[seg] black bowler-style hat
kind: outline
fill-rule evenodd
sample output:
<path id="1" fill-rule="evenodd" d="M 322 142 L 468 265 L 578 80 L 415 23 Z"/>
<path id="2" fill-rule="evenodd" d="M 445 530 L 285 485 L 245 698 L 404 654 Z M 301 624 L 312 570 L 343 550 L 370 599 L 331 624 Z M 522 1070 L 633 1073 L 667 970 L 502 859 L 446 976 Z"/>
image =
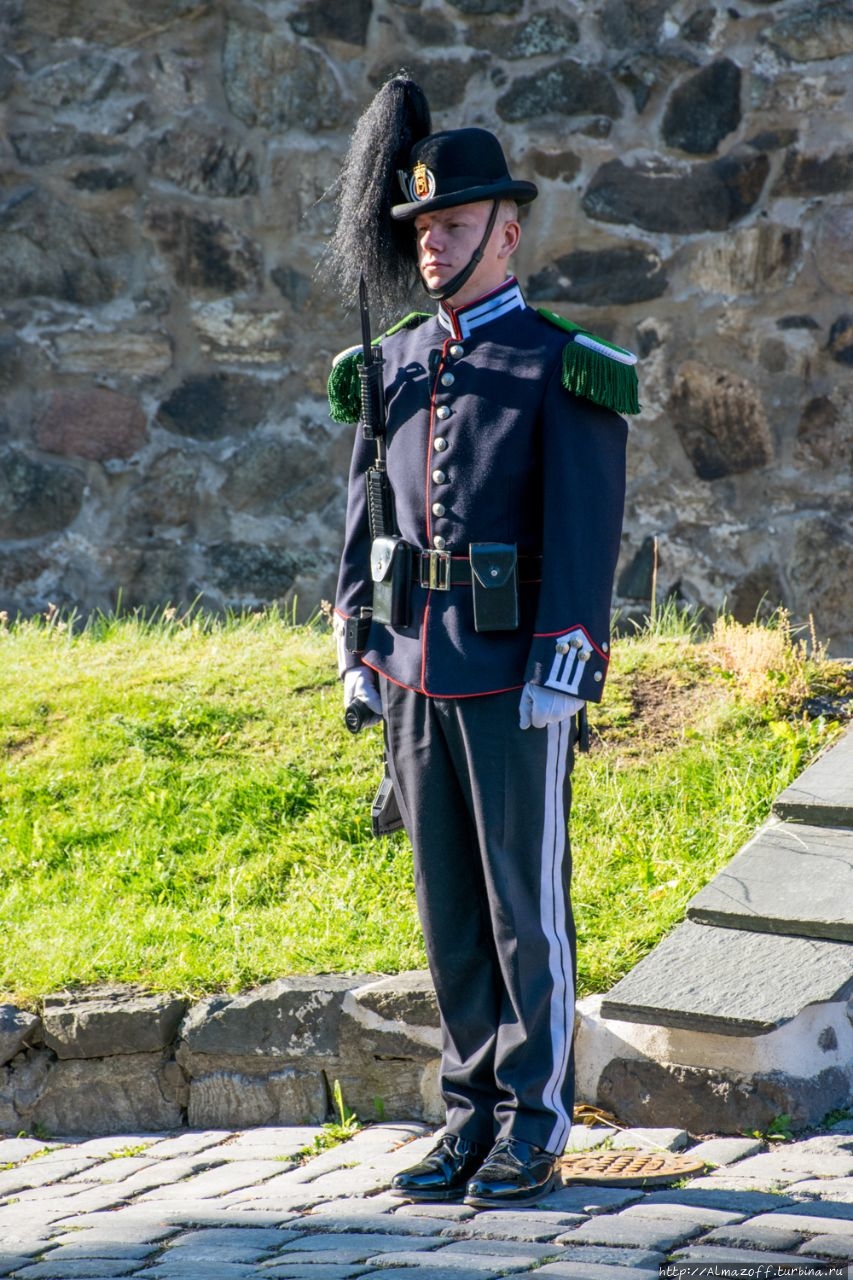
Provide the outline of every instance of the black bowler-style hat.
<path id="1" fill-rule="evenodd" d="M 537 197 L 538 189 L 534 183 L 511 178 L 500 142 L 490 131 L 471 127 L 434 133 L 422 139 L 411 150 L 408 170 L 398 170 L 397 175 L 408 202 L 392 206 L 391 217 L 398 221 L 410 220 L 421 214 L 486 200 L 512 199 L 519 204 L 529 203 Z"/>

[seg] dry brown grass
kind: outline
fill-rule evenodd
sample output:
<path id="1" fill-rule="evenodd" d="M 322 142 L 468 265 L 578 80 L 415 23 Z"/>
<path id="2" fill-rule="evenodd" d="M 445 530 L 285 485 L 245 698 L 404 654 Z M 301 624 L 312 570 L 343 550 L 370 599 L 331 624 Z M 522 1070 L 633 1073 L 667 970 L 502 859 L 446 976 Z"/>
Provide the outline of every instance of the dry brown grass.
<path id="1" fill-rule="evenodd" d="M 733 678 L 743 699 L 750 704 L 771 706 L 779 713 L 794 709 L 802 704 L 813 687 L 815 671 L 823 670 L 828 674 L 835 665 L 827 656 L 826 645 L 817 639 L 813 621 L 810 617 L 806 635 L 798 634 L 802 629 L 793 627 L 787 610 L 779 609 L 769 624 L 756 622 L 742 624 L 725 615 L 719 617 L 705 646 L 706 657 L 713 666 Z"/>

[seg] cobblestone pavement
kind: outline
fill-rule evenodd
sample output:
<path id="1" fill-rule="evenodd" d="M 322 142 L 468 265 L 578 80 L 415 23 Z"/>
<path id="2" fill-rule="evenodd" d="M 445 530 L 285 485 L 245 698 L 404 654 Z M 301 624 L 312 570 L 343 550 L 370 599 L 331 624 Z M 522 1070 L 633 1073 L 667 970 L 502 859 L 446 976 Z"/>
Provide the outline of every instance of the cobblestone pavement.
<path id="1" fill-rule="evenodd" d="M 261 1128 L 238 1132 L 202 1131 L 49 1142 L 28 1138 L 0 1139 L 0 1276 L 22 1280 L 139 1277 L 149 1280 L 415 1280 L 485 1280 L 503 1275 L 576 1280 L 641 1280 L 679 1272 L 659 1269 L 669 1262 L 742 1265 L 742 1272 L 709 1266 L 705 1274 L 767 1277 L 778 1263 L 794 1266 L 790 1274 L 816 1274 L 815 1268 L 835 1266 L 834 1275 L 853 1280 L 853 1127 L 848 1121 L 827 1132 L 772 1147 L 751 1139 L 717 1138 L 691 1145 L 683 1132 L 578 1130 L 576 1143 L 687 1148 L 713 1165 L 712 1171 L 673 1188 L 650 1190 L 564 1185 L 529 1210 L 476 1211 L 461 1204 L 422 1206 L 402 1202 L 386 1193 L 391 1175 L 419 1159 L 434 1141 L 431 1131 L 418 1123 L 387 1123 L 366 1128 L 345 1144 L 305 1158 L 319 1131 L 315 1128 Z"/>

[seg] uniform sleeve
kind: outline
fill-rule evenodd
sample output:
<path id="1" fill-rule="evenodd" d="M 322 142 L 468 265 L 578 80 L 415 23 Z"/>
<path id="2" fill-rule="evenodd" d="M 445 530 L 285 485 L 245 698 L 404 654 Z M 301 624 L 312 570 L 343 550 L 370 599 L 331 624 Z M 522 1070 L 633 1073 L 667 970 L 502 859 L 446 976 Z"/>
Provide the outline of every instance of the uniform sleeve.
<path id="1" fill-rule="evenodd" d="M 559 369 L 549 383 L 543 409 L 543 568 L 535 629 L 524 679 L 588 701 L 600 702 L 609 662 L 609 629 L 613 581 L 620 544 L 624 503 L 627 423 L 616 413 L 563 390 Z"/>
<path id="2" fill-rule="evenodd" d="M 374 446 L 363 439 L 361 429 L 357 425 L 349 476 L 345 537 L 335 600 L 336 628 L 339 634 L 347 619 L 357 616 L 361 607 L 371 606 L 372 601 L 372 583 L 369 572 L 370 543 L 365 482 L 365 475 L 374 458 Z M 340 654 L 345 670 L 360 665 L 360 655 L 353 653 Z"/>

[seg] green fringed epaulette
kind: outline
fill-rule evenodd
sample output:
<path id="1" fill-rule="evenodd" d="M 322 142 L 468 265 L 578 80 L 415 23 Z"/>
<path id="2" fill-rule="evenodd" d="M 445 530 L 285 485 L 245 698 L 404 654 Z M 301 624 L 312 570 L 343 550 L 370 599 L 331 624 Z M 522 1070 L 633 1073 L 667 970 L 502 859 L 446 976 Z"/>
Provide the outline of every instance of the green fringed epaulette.
<path id="1" fill-rule="evenodd" d="M 354 423 L 358 421 L 361 409 L 361 395 L 358 368 L 362 359 L 362 349 L 359 345 L 344 350 L 334 358 L 328 382 L 329 413 L 333 421 L 340 423 Z M 402 330 L 414 328 L 429 317 L 429 313 L 411 312 L 372 341 L 374 345 Z"/>
<path id="2" fill-rule="evenodd" d="M 640 412 L 635 355 L 590 333 L 582 327 L 540 307 L 537 314 L 572 336 L 563 351 L 562 384 L 567 391 L 622 414 L 632 415 Z"/>

